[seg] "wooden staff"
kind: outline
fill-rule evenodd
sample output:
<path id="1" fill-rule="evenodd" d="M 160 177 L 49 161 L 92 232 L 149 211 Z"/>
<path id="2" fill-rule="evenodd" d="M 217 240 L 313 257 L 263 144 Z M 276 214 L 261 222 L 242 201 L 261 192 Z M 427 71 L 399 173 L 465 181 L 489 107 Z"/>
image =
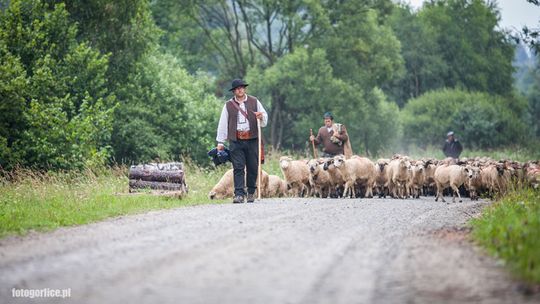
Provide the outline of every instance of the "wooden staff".
<path id="1" fill-rule="evenodd" d="M 315 149 L 314 140 L 310 141 L 312 142 L 312 146 L 314 158 L 316 159 L 318 158 L 317 154 L 317 150 Z M 310 136 L 313 136 L 313 133 L 311 128 L 310 131 Z"/>
<path id="2" fill-rule="evenodd" d="M 260 201 L 261 197 L 261 193 L 262 167 L 262 139 L 261 126 L 260 119 L 257 119 L 258 137 L 258 173 L 257 180 L 258 198 Z"/>

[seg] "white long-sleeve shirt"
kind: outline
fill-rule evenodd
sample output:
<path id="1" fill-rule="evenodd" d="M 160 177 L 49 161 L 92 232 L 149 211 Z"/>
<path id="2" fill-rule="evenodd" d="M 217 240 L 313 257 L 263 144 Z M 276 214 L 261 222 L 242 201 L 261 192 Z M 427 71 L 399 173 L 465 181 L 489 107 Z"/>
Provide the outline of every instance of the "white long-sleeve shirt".
<path id="1" fill-rule="evenodd" d="M 228 119 L 229 117 L 226 105 L 225 103 L 222 110 L 218 126 L 216 139 L 218 143 L 223 143 L 227 141 L 228 133 Z M 239 112 L 237 122 L 237 131 L 249 131 L 250 129 L 249 122 L 246 117 Z M 268 115 L 266 111 L 258 99 L 257 100 L 257 112 L 263 112 L 263 117 L 261 123 L 261 127 L 266 127 L 268 119 Z M 246 111 L 246 107 L 245 103 L 247 100 L 247 95 L 245 95 L 245 99 L 238 105 L 242 110 Z"/>

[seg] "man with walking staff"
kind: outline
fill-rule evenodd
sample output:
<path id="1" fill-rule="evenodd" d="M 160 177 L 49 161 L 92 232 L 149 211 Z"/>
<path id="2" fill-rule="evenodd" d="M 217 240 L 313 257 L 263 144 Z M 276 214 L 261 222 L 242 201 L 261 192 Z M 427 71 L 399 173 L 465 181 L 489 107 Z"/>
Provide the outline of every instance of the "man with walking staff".
<path id="1" fill-rule="evenodd" d="M 312 133 L 309 139 L 313 146 L 314 153 L 314 157 L 316 157 L 316 152 L 315 147 L 322 143 L 323 149 L 322 157 L 333 157 L 337 155 L 343 155 L 349 159 L 352 155 L 352 151 L 347 131 L 344 125 L 334 122 L 334 118 L 331 112 L 327 112 L 323 114 L 324 124 L 319 130 L 315 137 Z"/>
<path id="2" fill-rule="evenodd" d="M 225 141 L 229 142 L 230 157 L 233 164 L 234 186 L 234 196 L 233 203 L 243 203 L 246 196 L 246 191 L 245 187 L 247 186 L 247 203 L 253 203 L 255 198 L 256 185 L 259 168 L 259 138 L 258 123 L 263 127 L 267 126 L 268 114 L 260 102 L 256 97 L 246 94 L 247 83 L 240 79 L 233 80 L 229 91 L 233 92 L 234 96 L 226 102 L 222 110 L 220 118 L 216 137 L 218 150 L 223 150 Z"/>

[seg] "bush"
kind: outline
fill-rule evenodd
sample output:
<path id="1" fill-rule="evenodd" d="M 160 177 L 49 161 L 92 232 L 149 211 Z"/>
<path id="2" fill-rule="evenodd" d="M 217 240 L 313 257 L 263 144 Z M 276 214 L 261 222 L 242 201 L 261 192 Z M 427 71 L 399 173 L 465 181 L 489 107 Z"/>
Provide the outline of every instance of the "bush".
<path id="1" fill-rule="evenodd" d="M 176 58 L 159 53 L 152 53 L 137 64 L 135 72 L 130 75 L 124 87 L 118 89 L 117 95 L 122 105 L 116 110 L 113 138 L 113 144 L 116 160 L 122 162 L 131 163 L 145 162 L 156 159 L 168 160 L 178 159 L 183 155 L 188 155 L 197 162 L 208 162 L 207 150 L 215 144 L 215 138 L 218 119 L 223 105 L 209 92 L 211 80 L 201 74 L 196 77 L 189 75 Z"/>
<path id="2" fill-rule="evenodd" d="M 495 96 L 484 93 L 471 93 L 460 90 L 444 90 L 430 92 L 410 101 L 404 108 L 401 114 L 404 132 L 404 140 L 406 144 L 413 144 L 423 147 L 430 145 L 442 145 L 446 132 L 453 130 L 466 148 L 479 149 L 486 149 L 499 147 L 512 144 L 520 144 L 525 142 L 528 133 L 526 127 L 524 116 L 526 111 L 526 104 L 522 99 L 511 97 L 505 97 Z"/>
<path id="3" fill-rule="evenodd" d="M 8 169 L 18 164 L 39 168 L 56 168 L 65 169 L 104 164 L 110 153 L 107 145 L 110 140 L 112 113 L 116 102 L 114 96 L 106 87 L 107 81 L 108 57 L 89 47 L 86 43 L 76 41 L 77 27 L 70 19 L 64 4 L 49 4 L 37 0 L 33 1 L 11 1 L 8 8 L 0 12 L 0 62 L 1 70 L 0 93 L 2 97 L 0 133 L 0 165 Z"/>

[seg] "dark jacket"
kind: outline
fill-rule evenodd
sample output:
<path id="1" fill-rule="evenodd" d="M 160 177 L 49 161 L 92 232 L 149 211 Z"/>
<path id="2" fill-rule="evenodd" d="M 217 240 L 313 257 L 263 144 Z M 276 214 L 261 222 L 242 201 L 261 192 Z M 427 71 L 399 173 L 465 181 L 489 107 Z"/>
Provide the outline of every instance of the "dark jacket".
<path id="1" fill-rule="evenodd" d="M 447 140 L 446 140 L 444 145 L 442 149 L 446 157 L 459 158 L 460 155 L 463 149 L 462 144 L 456 139 L 451 142 Z"/>

